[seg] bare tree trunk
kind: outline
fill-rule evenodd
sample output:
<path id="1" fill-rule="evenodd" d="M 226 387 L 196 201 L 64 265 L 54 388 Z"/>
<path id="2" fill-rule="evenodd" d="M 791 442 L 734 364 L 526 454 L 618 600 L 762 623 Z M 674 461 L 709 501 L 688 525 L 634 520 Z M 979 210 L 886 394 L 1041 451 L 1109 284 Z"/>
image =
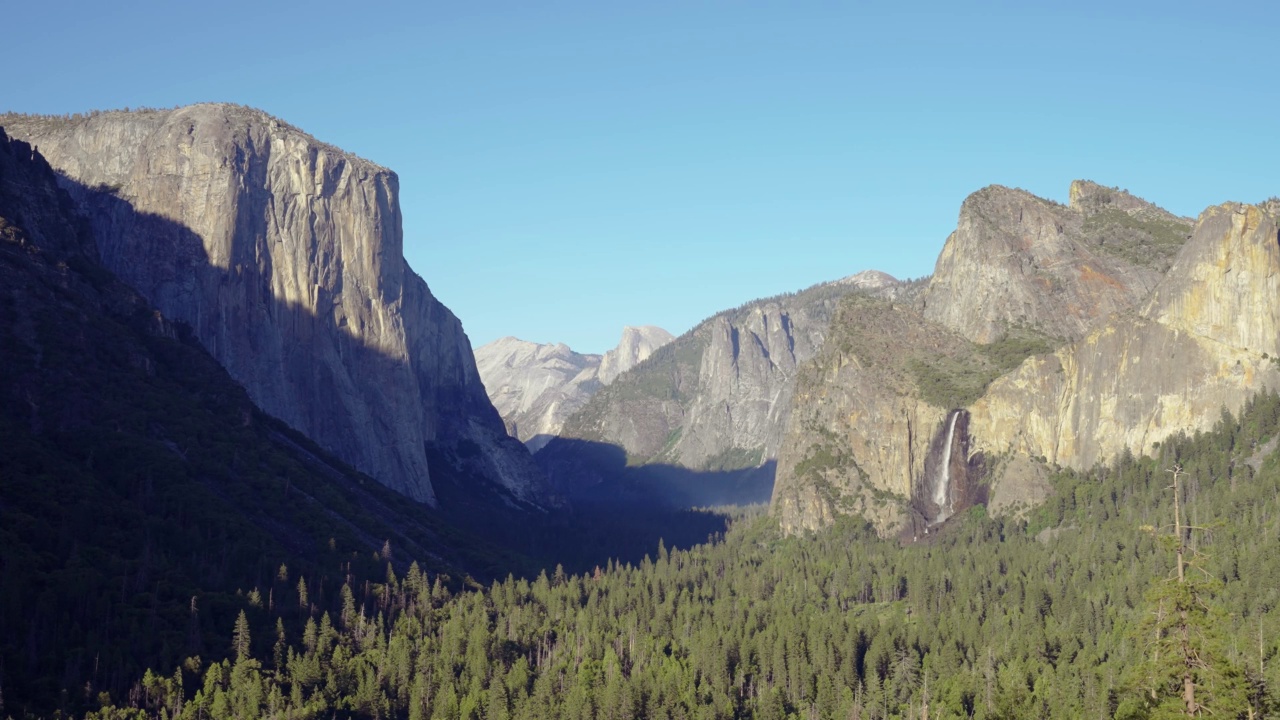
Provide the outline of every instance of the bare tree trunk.
<path id="1" fill-rule="evenodd" d="M 1195 698 L 1195 686 L 1191 668 L 1196 661 L 1193 650 L 1190 645 L 1189 628 L 1187 612 L 1184 607 L 1180 612 L 1180 626 L 1181 642 L 1184 658 L 1184 666 L 1182 679 L 1183 689 L 1182 697 L 1186 707 L 1186 714 L 1190 717 L 1197 716 L 1199 707 Z M 1177 563 L 1177 576 L 1179 584 L 1185 584 L 1184 561 L 1185 542 L 1180 513 L 1180 496 L 1179 479 L 1183 469 L 1180 465 L 1175 465 L 1172 471 L 1174 478 L 1173 486 L 1175 506 L 1175 530 L 1177 541 L 1176 551 Z"/>

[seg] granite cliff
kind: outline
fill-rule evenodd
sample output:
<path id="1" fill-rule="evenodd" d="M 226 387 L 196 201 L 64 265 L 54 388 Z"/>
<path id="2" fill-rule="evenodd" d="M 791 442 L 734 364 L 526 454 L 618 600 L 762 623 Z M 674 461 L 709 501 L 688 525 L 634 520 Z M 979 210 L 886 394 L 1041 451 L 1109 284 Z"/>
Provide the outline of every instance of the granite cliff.
<path id="1" fill-rule="evenodd" d="M 509 434 L 520 439 L 535 452 L 559 433 L 566 419 L 586 403 L 594 393 L 674 339 L 667 331 L 654 326 L 628 327 L 624 328 L 620 344 L 603 355 L 576 353 L 564 344 L 538 344 L 511 337 L 505 337 L 475 349 L 477 367 L 492 402 L 504 420 Z"/>
<path id="2" fill-rule="evenodd" d="M 201 104 L 168 111 L 110 112 L 75 118 L 0 116 L 9 133 L 36 145 L 62 177 L 62 183 L 90 223 L 102 262 L 170 318 L 190 324 L 197 338 L 248 391 L 256 404 L 386 485 L 420 501 L 435 505 L 429 455 L 482 479 L 516 500 L 538 502 L 544 497 L 539 472 L 524 448 L 506 435 L 500 417 L 488 401 L 461 324 L 404 261 L 397 175 L 389 170 L 332 147 L 260 111 L 223 104 Z"/>
<path id="3" fill-rule="evenodd" d="M 67 687 L 85 687 L 124 698 L 144 668 L 174 666 L 205 638 L 225 634 L 224 608 L 244 603 L 243 593 L 268 581 L 279 608 L 287 585 L 272 570 L 286 565 L 292 578 L 336 588 L 347 576 L 385 578 L 388 544 L 398 573 L 413 559 L 426 572 L 465 578 L 470 568 L 492 568 L 494 550 L 441 521 L 443 517 L 382 486 L 262 411 L 181 323 L 172 322 L 99 262 L 92 231 L 44 158 L 0 128 L 0 562 L 0 667 L 4 668 L 4 700 L 26 717 L 67 703 Z M 92 605 L 92 620 L 85 620 L 86 601 Z"/>
<path id="4" fill-rule="evenodd" d="M 947 238 L 921 303 L 923 317 L 955 330 L 978 343 L 992 343 L 1013 327 L 1033 327 L 1047 335 L 1063 339 L 1080 337 L 1093 320 L 1131 307 L 1149 293 L 1168 266 L 1170 259 L 1190 235 L 1191 223 L 1126 193 L 1083 180 L 1071 183 L 1069 207 L 1021 191 L 992 185 L 971 195 L 962 204 L 956 230 Z"/>
<path id="5" fill-rule="evenodd" d="M 980 498 L 966 489 L 947 502 L 929 504 L 936 488 L 929 482 L 942 458 L 953 408 L 963 406 L 1019 354 L 1041 346 L 1034 340 L 1002 342 L 998 347 L 1012 355 L 991 352 L 954 331 L 923 318 L 912 305 L 863 296 L 845 297 L 831 325 L 829 339 L 821 351 L 801 368 L 780 454 L 771 505 L 785 532 L 819 529 L 832 523 L 838 514 L 854 514 L 867 518 L 884 534 L 910 523 L 922 526 L 939 519 L 942 504 L 957 508 Z M 967 446 L 967 418 L 952 442 Z"/>
<path id="6" fill-rule="evenodd" d="M 664 329 L 654 326 L 625 326 L 618 345 L 604 354 L 600 361 L 598 374 L 600 382 L 604 385 L 609 385 L 620 375 L 634 367 L 654 353 L 658 349 L 676 338 Z"/>
<path id="7" fill-rule="evenodd" d="M 1229 203 L 1203 211 L 1191 239 L 1176 257 L 1170 270 L 1139 308 L 1096 325 L 1086 336 L 1052 354 L 1031 358 L 1015 372 L 994 382 L 988 392 L 973 405 L 973 431 L 979 448 L 992 452 L 1044 457 L 1048 461 L 1081 469 L 1125 451 L 1142 454 L 1171 434 L 1209 429 L 1224 410 L 1237 413 L 1248 398 L 1263 388 L 1280 388 L 1280 303 L 1280 237 L 1274 212 L 1263 206 Z"/>
<path id="8" fill-rule="evenodd" d="M 597 393 L 566 422 L 560 436 L 541 451 L 554 458 L 559 444 L 584 441 L 623 449 L 630 464 L 658 463 L 706 472 L 757 467 L 777 457 L 799 367 L 822 347 L 831 317 L 841 297 L 855 292 L 898 293 L 905 287 L 885 274 L 873 272 L 810 288 L 798 293 L 756 301 L 713 316 L 664 347 Z"/>
<path id="9" fill-rule="evenodd" d="M 1280 314 L 1280 249 L 1274 202 L 1260 206 L 1229 204 L 1207 209 L 1193 224 L 1120 191 L 1081 181 L 1072 184 L 1070 206 L 1061 206 L 1018 191 L 989 187 L 968 198 L 927 289 L 916 305 L 851 298 L 843 303 L 824 350 L 802 368 L 775 484 L 773 511 L 789 532 L 824 527 L 838 514 L 862 514 L 884 533 L 905 529 L 914 536 L 968 504 L 987 501 L 995 512 L 1012 511 L 1045 498 L 1048 464 L 1086 468 L 1124 452 L 1147 453 L 1170 434 L 1210 428 L 1224 409 L 1235 413 L 1258 390 L 1280 386 Z"/>

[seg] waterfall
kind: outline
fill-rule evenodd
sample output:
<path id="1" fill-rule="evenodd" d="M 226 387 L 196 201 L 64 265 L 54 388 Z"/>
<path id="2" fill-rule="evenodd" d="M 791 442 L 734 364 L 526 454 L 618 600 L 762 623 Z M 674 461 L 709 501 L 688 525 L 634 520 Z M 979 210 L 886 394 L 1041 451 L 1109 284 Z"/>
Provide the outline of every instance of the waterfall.
<path id="1" fill-rule="evenodd" d="M 934 487 L 932 500 L 938 508 L 938 514 L 934 521 L 935 525 L 945 520 L 951 515 L 952 504 L 950 498 L 950 463 L 955 425 L 961 411 L 956 410 L 952 412 L 940 469 Z"/>

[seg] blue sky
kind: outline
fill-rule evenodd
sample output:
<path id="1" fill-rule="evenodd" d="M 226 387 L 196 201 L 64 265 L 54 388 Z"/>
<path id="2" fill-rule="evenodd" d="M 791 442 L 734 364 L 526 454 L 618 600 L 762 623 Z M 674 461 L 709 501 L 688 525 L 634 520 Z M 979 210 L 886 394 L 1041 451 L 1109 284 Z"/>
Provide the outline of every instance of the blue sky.
<path id="1" fill-rule="evenodd" d="M 462 320 L 475 346 L 506 335 L 598 352 L 615 344 L 624 324 L 658 324 L 677 334 L 720 309 L 875 267 L 903 278 L 928 275 L 966 195 L 990 183 L 1017 186 L 1063 202 L 1075 177 L 1120 186 L 1186 216 L 1225 200 L 1257 201 L 1279 193 L 1277 9 L 1265 4 L 1096 3 L 800 3 L 634 2 L 296 3 L 25 2 L 5 8 L 7 74 L 0 109 L 56 113 L 135 106 L 166 107 L 214 99 L 261 107 L 320 138 L 397 170 L 401 182 L 406 258 Z"/>

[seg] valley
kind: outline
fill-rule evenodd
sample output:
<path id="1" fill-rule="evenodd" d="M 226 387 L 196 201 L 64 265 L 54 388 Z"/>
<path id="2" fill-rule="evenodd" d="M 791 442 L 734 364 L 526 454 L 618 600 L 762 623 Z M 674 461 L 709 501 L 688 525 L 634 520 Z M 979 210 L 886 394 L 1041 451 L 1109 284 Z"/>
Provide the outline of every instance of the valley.
<path id="1" fill-rule="evenodd" d="M 717 312 L 676 337 L 657 326 L 624 326 L 618 347 L 598 355 L 506 337 L 473 350 L 462 324 L 404 259 L 398 176 L 254 108 L 215 103 L 71 117 L 0 114 L 0 341 L 4 366 L 0 497 L 0 714 L 17 717 L 840 718 L 1160 717 L 1185 706 L 1188 682 L 1205 710 L 1230 718 L 1280 713 L 1277 523 L 1280 485 L 1280 201 L 1222 203 L 1186 219 L 1119 189 L 1076 180 L 1066 205 L 995 185 L 969 194 L 929 276 L 905 281 L 872 269 Z M 1167 581 L 1185 555 L 1200 574 L 1193 583 Z"/>

